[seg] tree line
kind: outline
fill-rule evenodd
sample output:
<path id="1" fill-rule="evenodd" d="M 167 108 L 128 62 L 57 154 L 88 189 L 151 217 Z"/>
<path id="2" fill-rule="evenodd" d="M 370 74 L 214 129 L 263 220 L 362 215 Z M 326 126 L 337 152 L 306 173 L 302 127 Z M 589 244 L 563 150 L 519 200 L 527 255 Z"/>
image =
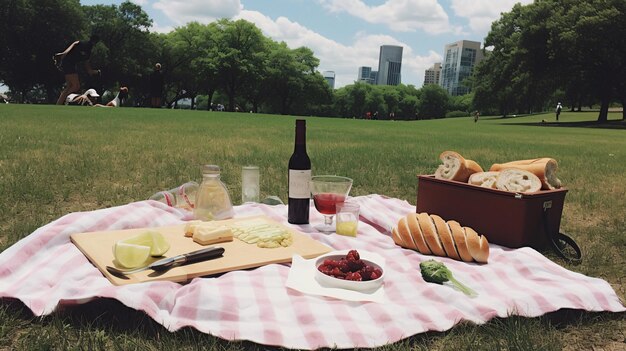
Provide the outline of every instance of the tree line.
<path id="1" fill-rule="evenodd" d="M 598 121 L 606 121 L 608 109 L 611 103 L 626 104 L 626 25 L 625 17 L 626 0 L 538 0 L 528 5 L 516 4 L 510 12 L 504 13 L 493 23 L 485 41 L 485 46 L 490 47 L 486 59 L 477 66 L 471 79 L 474 95 L 473 102 L 478 109 L 488 110 L 504 115 L 515 113 L 528 113 L 553 108 L 559 101 L 572 110 L 580 110 L 582 106 L 600 105 Z"/>
<path id="2" fill-rule="evenodd" d="M 609 103 L 624 102 L 626 74 L 623 54 L 626 50 L 626 32 L 623 17 L 626 4 L 623 0 L 540 0 L 528 5 L 516 5 L 496 21 L 485 39 L 486 59 L 475 68 L 472 77 L 462 83 L 472 88 L 473 93 L 463 96 L 451 96 L 439 86 L 429 85 L 419 89 L 411 85 L 377 86 L 357 82 L 332 91 L 318 70 L 319 60 L 308 47 L 290 48 L 283 42 L 277 42 L 267 37 L 253 24 L 244 20 L 220 20 L 207 24 L 192 22 L 166 33 L 149 32 L 153 22 L 140 6 L 129 1 L 116 5 L 82 6 L 78 0 L 0 0 L 0 82 L 9 87 L 12 97 L 22 101 L 52 103 L 63 86 L 63 75 L 53 66 L 52 54 L 63 50 L 72 41 L 97 33 L 101 39 L 92 52 L 92 66 L 102 71 L 101 76 L 85 77 L 84 84 L 99 91 L 113 91 L 122 84 L 131 88 L 131 103 L 138 106 L 147 105 L 149 76 L 155 63 L 162 63 L 165 80 L 165 100 L 170 106 L 183 98 L 190 99 L 192 108 L 210 108 L 212 103 L 223 103 L 227 109 L 271 113 L 363 118 L 367 116 L 400 119 L 419 119 L 466 115 L 477 109 L 484 114 L 516 114 L 537 112 L 552 108 L 558 99 L 573 108 L 600 103 L 599 120 L 606 119 Z"/>

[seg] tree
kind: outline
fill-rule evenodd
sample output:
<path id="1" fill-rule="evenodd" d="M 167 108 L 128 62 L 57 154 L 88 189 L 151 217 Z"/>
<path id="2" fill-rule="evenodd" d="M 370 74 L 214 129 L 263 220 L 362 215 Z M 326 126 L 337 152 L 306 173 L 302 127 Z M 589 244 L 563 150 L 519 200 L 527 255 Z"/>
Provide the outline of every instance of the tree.
<path id="1" fill-rule="evenodd" d="M 476 94 L 474 102 L 479 108 L 489 108 L 498 105 L 504 116 L 510 110 L 532 110 L 554 104 L 548 99 L 559 89 L 566 91 L 571 102 L 580 104 L 587 96 L 594 96 L 602 105 L 597 121 L 606 121 L 609 103 L 614 100 L 624 99 L 623 78 L 626 74 L 623 52 L 626 52 L 626 24 L 623 20 L 626 4 L 623 0 L 542 0 L 523 6 L 517 3 L 509 13 L 504 13 L 498 21 L 494 22 L 485 42 L 485 47 L 492 46 L 493 50 L 477 68 L 474 80 Z"/>
<path id="2" fill-rule="evenodd" d="M 192 108 L 195 102 L 194 99 L 197 94 L 211 90 L 209 95 L 212 97 L 214 89 L 212 83 L 216 82 L 213 76 L 214 66 L 214 62 L 210 53 L 215 47 L 214 36 L 218 34 L 208 25 L 203 25 L 197 22 L 191 22 L 183 27 L 179 27 L 169 34 L 167 38 L 166 44 L 169 48 L 168 52 L 170 68 L 169 73 L 170 83 L 175 93 L 170 105 L 180 99 L 187 97 L 192 99 Z"/>
<path id="3" fill-rule="evenodd" d="M 216 60 L 217 64 L 218 79 L 228 98 L 228 110 L 233 111 L 237 94 L 241 93 L 240 88 L 245 87 L 249 81 L 253 79 L 253 74 L 263 63 L 263 55 L 260 54 L 265 50 L 263 36 L 260 30 L 253 24 L 244 20 L 231 21 L 226 19 L 218 21 L 217 26 L 222 34 L 220 38 Z"/>
<path id="4" fill-rule="evenodd" d="M 62 82 L 62 74 L 53 66 L 52 55 L 56 52 L 64 50 L 70 42 L 75 40 L 83 35 L 85 26 L 84 17 L 78 0 L 16 0 L 4 3 L 0 8 L 0 32 L 4 33 L 0 40 L 0 81 L 7 86 L 14 92 L 18 92 L 23 102 L 27 97 L 28 92 L 36 86 L 41 86 L 46 92 L 48 100 L 52 101 L 56 99 L 57 88 Z"/>
<path id="5" fill-rule="evenodd" d="M 128 86 L 132 89 L 145 86 L 145 81 L 154 64 L 154 58 L 159 51 L 153 44 L 148 30 L 153 22 L 140 6 L 129 1 L 125 1 L 118 5 L 105 5 L 83 6 L 85 15 L 89 23 L 89 31 L 101 37 L 101 42 L 94 48 L 91 59 L 93 66 L 102 70 L 101 80 L 91 82 L 91 84 L 102 90 L 124 85 Z"/>
<path id="6" fill-rule="evenodd" d="M 448 102 L 449 98 L 446 90 L 439 86 L 434 84 L 430 84 L 421 88 L 418 110 L 420 119 L 443 118 L 447 111 Z"/>
<path id="7" fill-rule="evenodd" d="M 624 18 L 626 11 L 626 3 L 622 0 L 588 0 L 582 1 L 566 0 L 557 10 L 561 20 L 556 23 L 549 23 L 549 27 L 561 50 L 556 57 L 561 62 L 565 62 L 565 74 L 571 75 L 580 73 L 585 81 L 585 85 L 589 86 L 594 96 L 600 100 L 601 106 L 598 122 L 606 121 L 608 116 L 608 107 L 612 100 L 624 100 L 623 80 L 626 75 L 626 60 L 623 55 L 626 50 L 626 25 Z"/>
<path id="8" fill-rule="evenodd" d="M 451 96 L 449 103 L 449 109 L 452 111 L 461 111 L 469 113 L 473 110 L 475 110 L 472 105 L 472 102 L 474 97 L 474 93 L 468 93 L 468 94 L 456 96 Z"/>
<path id="9" fill-rule="evenodd" d="M 303 87 L 303 82 L 300 77 L 303 69 L 296 59 L 295 52 L 289 48 L 284 42 L 278 43 L 272 42 L 268 44 L 269 49 L 268 51 L 265 84 L 269 91 L 271 88 L 271 93 L 269 97 L 269 103 L 273 105 L 271 109 L 282 114 L 288 113 L 292 101 Z"/>

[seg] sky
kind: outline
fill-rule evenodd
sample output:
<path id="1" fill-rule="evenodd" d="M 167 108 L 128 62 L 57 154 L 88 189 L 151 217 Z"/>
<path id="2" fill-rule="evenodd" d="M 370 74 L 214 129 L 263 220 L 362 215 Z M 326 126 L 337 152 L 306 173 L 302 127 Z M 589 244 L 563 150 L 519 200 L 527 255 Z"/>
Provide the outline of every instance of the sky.
<path id="1" fill-rule="evenodd" d="M 336 76 L 335 89 L 352 83 L 356 80 L 359 66 L 368 66 L 378 70 L 378 58 L 381 45 L 398 45 L 403 47 L 401 78 L 403 84 L 422 87 L 425 70 L 443 59 L 444 45 L 461 40 L 469 40 L 483 42 L 493 21 L 498 19 L 501 13 L 510 11 L 515 3 L 529 4 L 533 0 L 130 0 L 143 8 L 153 21 L 151 31 L 168 32 L 191 21 L 196 21 L 206 24 L 221 18 L 244 19 L 253 23 L 267 36 L 278 42 L 284 41 L 292 49 L 305 46 L 311 49 L 320 61 L 319 71 L 334 71 Z M 81 0 L 82 5 L 106 4 L 118 4 L 123 1 Z"/>

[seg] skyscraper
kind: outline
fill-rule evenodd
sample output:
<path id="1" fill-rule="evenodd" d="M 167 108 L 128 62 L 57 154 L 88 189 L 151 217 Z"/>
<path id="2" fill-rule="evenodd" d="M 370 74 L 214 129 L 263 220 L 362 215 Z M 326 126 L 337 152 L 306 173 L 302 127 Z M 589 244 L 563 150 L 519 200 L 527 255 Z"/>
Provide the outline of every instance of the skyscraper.
<path id="1" fill-rule="evenodd" d="M 333 71 L 324 71 L 322 74 L 325 79 L 329 85 L 331 89 L 334 89 L 335 83 L 335 72 Z"/>
<path id="2" fill-rule="evenodd" d="M 441 63 L 435 63 L 432 67 L 428 68 L 425 72 L 425 74 L 423 86 L 425 86 L 429 84 L 439 84 L 440 77 L 441 71 Z"/>
<path id="3" fill-rule="evenodd" d="M 369 84 L 376 84 L 376 81 L 377 71 L 372 71 L 371 67 L 364 66 L 360 67 L 359 66 L 358 73 L 357 82 L 363 82 Z"/>
<path id="4" fill-rule="evenodd" d="M 370 76 L 372 71 L 370 67 L 363 66 L 358 68 L 358 73 L 357 82 L 361 82 L 370 83 L 371 85 Z"/>
<path id="5" fill-rule="evenodd" d="M 449 92 L 452 96 L 463 95 L 469 92 L 470 88 L 463 85 L 463 80 L 471 76 L 474 66 L 480 62 L 484 57 L 480 48 L 481 42 L 463 40 L 446 45 L 444 51 L 444 60 L 441 73 L 440 85 Z"/>
<path id="6" fill-rule="evenodd" d="M 380 47 L 379 64 L 377 78 L 377 85 L 399 85 L 401 82 L 401 67 L 403 47 L 400 46 L 384 45 Z"/>

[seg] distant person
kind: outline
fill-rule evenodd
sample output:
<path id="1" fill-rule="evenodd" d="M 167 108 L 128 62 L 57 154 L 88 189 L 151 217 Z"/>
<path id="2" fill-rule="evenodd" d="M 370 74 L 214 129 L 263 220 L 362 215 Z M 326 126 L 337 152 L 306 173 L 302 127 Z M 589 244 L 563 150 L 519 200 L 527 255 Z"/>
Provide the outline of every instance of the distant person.
<path id="1" fill-rule="evenodd" d="M 99 96 L 95 89 L 88 89 L 84 94 L 80 94 L 72 93 L 67 96 L 65 102 L 66 105 L 87 105 L 92 106 L 96 103 Z"/>
<path id="2" fill-rule="evenodd" d="M 85 69 L 89 75 L 99 74 L 101 71 L 92 69 L 89 60 L 93 46 L 101 39 L 96 35 L 92 35 L 88 41 L 76 41 L 69 45 L 63 52 L 57 53 L 53 56 L 55 63 L 60 70 L 64 73 L 66 84 L 57 101 L 57 105 L 61 105 L 65 103 L 67 96 L 72 93 L 77 93 L 80 88 L 80 82 L 77 68 L 77 64 L 84 61 Z"/>
<path id="3" fill-rule="evenodd" d="M 126 87 L 120 87 L 120 88 L 117 94 L 113 100 L 109 101 L 106 105 L 99 104 L 93 105 L 96 107 L 118 107 L 122 105 L 127 98 L 128 96 L 128 88 Z"/>
<path id="4" fill-rule="evenodd" d="M 479 119 L 480 115 L 479 111 L 475 111 L 474 114 L 474 123 L 476 123 Z"/>
<path id="5" fill-rule="evenodd" d="M 164 82 L 163 76 L 161 70 L 161 63 L 156 63 L 153 71 L 150 76 L 150 86 L 151 108 L 160 108 L 162 105 L 163 88 Z"/>
<path id="6" fill-rule="evenodd" d="M 556 121 L 560 120 L 559 119 L 560 114 L 562 109 L 562 106 L 560 102 L 559 101 L 556 107 Z"/>

